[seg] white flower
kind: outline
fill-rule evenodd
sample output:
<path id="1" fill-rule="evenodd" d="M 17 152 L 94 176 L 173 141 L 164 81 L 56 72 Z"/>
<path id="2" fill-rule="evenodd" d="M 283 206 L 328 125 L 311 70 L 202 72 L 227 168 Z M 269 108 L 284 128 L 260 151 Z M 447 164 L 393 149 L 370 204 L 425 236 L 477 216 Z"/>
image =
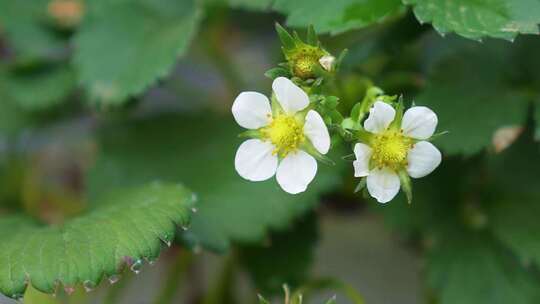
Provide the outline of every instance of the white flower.
<path id="1" fill-rule="evenodd" d="M 441 163 L 441 153 L 434 145 L 427 141 L 433 134 L 436 128 L 438 120 L 436 114 L 427 107 L 419 106 L 412 107 L 404 113 L 400 127 L 392 123 L 396 117 L 396 110 L 387 103 L 377 101 L 370 110 L 369 116 L 364 123 L 364 129 L 373 134 L 368 143 L 357 143 L 354 148 L 356 159 L 353 163 L 355 177 L 367 177 L 367 189 L 371 196 L 381 203 L 386 203 L 393 199 L 399 191 L 401 182 L 400 181 L 399 172 L 406 172 L 411 178 L 421 178 L 431 173 Z"/>
<path id="2" fill-rule="evenodd" d="M 301 149 L 311 145 L 320 154 L 326 154 L 330 147 L 330 137 L 323 119 L 316 111 L 307 109 L 310 102 L 307 94 L 287 78 L 279 77 L 274 80 L 272 87 L 278 104 L 273 111 L 269 100 L 265 95 L 255 92 L 243 92 L 235 100 L 232 107 L 233 116 L 239 125 L 248 129 L 257 130 L 258 138 L 249 139 L 242 143 L 237 151 L 235 159 L 235 167 L 240 176 L 251 181 L 261 181 L 269 179 L 275 174 L 278 182 L 282 189 L 288 193 L 295 194 L 305 191 L 309 183 L 314 179 L 317 169 L 317 163 L 315 158 Z"/>

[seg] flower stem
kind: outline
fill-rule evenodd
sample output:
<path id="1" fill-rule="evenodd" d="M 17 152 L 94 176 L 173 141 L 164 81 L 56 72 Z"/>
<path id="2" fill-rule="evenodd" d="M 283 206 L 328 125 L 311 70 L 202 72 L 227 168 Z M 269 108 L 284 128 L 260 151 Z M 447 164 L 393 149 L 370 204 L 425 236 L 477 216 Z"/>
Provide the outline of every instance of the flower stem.
<path id="1" fill-rule="evenodd" d="M 223 268 L 216 281 L 207 294 L 201 303 L 204 304 L 229 304 L 238 303 L 233 298 L 232 288 L 234 283 L 234 279 L 235 271 L 236 261 L 234 253 L 229 255 L 226 259 L 224 263 Z"/>
<path id="2" fill-rule="evenodd" d="M 166 304 L 173 303 L 176 294 L 179 286 L 184 277 L 184 275 L 192 263 L 194 259 L 192 254 L 185 250 L 179 250 L 175 260 L 171 266 L 166 278 L 164 287 L 154 303 L 157 304 Z"/>

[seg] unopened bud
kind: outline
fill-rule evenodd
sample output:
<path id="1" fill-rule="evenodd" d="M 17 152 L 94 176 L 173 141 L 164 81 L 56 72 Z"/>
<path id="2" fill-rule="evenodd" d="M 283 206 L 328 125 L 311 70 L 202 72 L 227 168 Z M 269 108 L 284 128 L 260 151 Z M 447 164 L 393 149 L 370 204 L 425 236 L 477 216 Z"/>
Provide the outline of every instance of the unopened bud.
<path id="1" fill-rule="evenodd" d="M 320 65 L 327 71 L 329 72 L 332 71 L 336 59 L 334 56 L 328 55 L 322 56 L 319 60 Z"/>

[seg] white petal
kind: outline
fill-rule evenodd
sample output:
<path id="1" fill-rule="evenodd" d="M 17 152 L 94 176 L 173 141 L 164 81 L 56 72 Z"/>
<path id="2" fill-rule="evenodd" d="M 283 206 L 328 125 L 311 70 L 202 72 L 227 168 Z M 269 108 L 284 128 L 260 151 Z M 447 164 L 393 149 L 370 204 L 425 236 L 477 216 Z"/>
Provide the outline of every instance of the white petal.
<path id="1" fill-rule="evenodd" d="M 408 161 L 407 171 L 410 176 L 414 178 L 420 178 L 425 176 L 429 174 L 438 167 L 441 162 L 442 157 L 440 152 L 434 145 L 429 142 L 425 141 L 417 142 L 409 152 L 407 157 Z"/>
<path id="2" fill-rule="evenodd" d="M 277 155 L 272 154 L 274 147 L 271 143 L 259 140 L 260 139 L 249 139 L 241 144 L 237 151 L 235 159 L 235 167 L 240 176 L 251 181 L 262 181 L 268 179 L 274 175 L 277 169 L 278 159 Z"/>
<path id="3" fill-rule="evenodd" d="M 435 131 L 438 121 L 437 115 L 430 109 L 426 107 L 422 106 L 415 106 L 407 110 L 404 114 L 401 127 L 405 135 L 417 139 L 427 139 L 432 136 Z"/>
<path id="4" fill-rule="evenodd" d="M 306 108 L 309 104 L 309 98 L 307 94 L 299 87 L 295 85 L 292 81 L 287 78 L 283 77 L 277 77 L 273 82 L 272 87 L 278 101 L 281 106 L 286 113 L 291 114 L 295 113 Z"/>
<path id="5" fill-rule="evenodd" d="M 372 149 L 365 144 L 361 143 L 357 143 L 354 147 L 354 153 L 357 159 L 353 162 L 354 172 L 354 177 L 363 177 L 369 175 L 369 163 L 372 153 Z"/>
<path id="6" fill-rule="evenodd" d="M 232 112 L 235 119 L 240 126 L 249 129 L 257 129 L 267 125 L 269 123 L 271 116 L 271 109 L 269 99 L 263 94 L 256 92 L 241 92 L 235 100 L 232 107 Z"/>
<path id="7" fill-rule="evenodd" d="M 305 191 L 309 183 L 314 179 L 317 169 L 317 162 L 310 154 L 300 150 L 296 152 L 288 154 L 281 162 L 277 170 L 276 177 L 279 184 L 283 190 L 291 194 L 296 194 Z"/>
<path id="8" fill-rule="evenodd" d="M 329 151 L 330 145 L 330 136 L 327 128 L 322 118 L 319 113 L 311 109 L 307 114 L 305 119 L 304 130 L 304 134 L 306 135 L 313 145 L 320 153 L 325 154 Z"/>
<path id="9" fill-rule="evenodd" d="M 400 187 L 400 181 L 398 175 L 394 172 L 386 168 L 381 169 L 375 169 L 371 171 L 367 178 L 367 188 L 370 195 L 376 199 L 380 203 L 387 203 L 395 197 L 399 191 Z"/>
<path id="10" fill-rule="evenodd" d="M 372 133 L 378 134 L 386 130 L 393 120 L 394 120 L 396 112 L 394 108 L 388 104 L 381 101 L 376 101 L 371 109 L 368 117 L 364 123 L 364 128 L 368 131 Z"/>

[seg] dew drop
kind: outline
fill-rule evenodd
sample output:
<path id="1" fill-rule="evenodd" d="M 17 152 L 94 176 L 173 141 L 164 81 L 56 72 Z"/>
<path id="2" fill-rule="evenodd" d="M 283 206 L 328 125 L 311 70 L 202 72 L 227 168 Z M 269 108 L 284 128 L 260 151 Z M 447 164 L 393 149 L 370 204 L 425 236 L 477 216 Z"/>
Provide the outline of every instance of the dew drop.
<path id="1" fill-rule="evenodd" d="M 155 265 L 156 261 L 157 260 L 151 259 L 149 259 L 147 260 L 149 265 L 151 266 Z"/>
<path id="2" fill-rule="evenodd" d="M 120 275 L 112 275 L 108 277 L 108 280 L 111 285 L 112 285 L 116 283 L 120 280 Z"/>
<path id="3" fill-rule="evenodd" d="M 91 281 L 89 280 L 87 280 L 83 282 L 83 286 L 86 292 L 90 292 L 95 288 L 95 284 Z"/>
<path id="4" fill-rule="evenodd" d="M 164 235 L 166 236 L 160 237 L 160 239 L 163 243 L 167 245 L 167 247 L 171 247 L 172 243 L 170 239 L 169 235 Z"/>
<path id="5" fill-rule="evenodd" d="M 130 269 L 136 274 L 138 274 L 140 272 L 143 265 L 143 261 L 139 259 L 138 259 L 131 265 Z"/>
<path id="6" fill-rule="evenodd" d="M 180 227 L 182 228 L 182 230 L 186 231 L 190 228 L 189 227 L 184 225 L 185 226 Z"/>
<path id="7" fill-rule="evenodd" d="M 193 213 L 197 213 L 198 211 L 198 209 L 194 207 L 192 207 L 191 210 Z"/>

